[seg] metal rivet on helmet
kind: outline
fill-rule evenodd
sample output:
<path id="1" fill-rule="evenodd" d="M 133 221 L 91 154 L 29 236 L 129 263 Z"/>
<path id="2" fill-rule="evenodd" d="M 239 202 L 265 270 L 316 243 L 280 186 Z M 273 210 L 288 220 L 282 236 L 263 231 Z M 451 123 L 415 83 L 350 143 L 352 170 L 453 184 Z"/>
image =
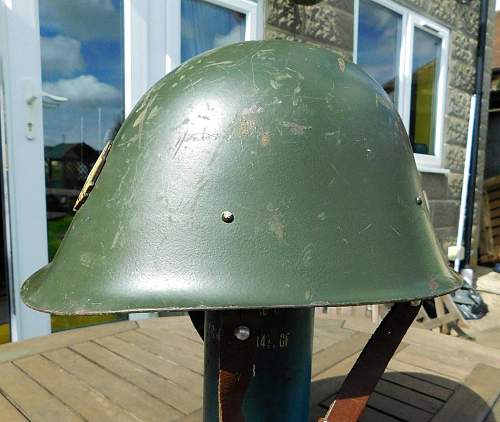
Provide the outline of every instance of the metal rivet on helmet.
<path id="1" fill-rule="evenodd" d="M 234 220 L 234 215 L 232 212 L 228 211 L 224 211 L 222 214 L 222 221 L 226 223 L 232 223 Z"/>

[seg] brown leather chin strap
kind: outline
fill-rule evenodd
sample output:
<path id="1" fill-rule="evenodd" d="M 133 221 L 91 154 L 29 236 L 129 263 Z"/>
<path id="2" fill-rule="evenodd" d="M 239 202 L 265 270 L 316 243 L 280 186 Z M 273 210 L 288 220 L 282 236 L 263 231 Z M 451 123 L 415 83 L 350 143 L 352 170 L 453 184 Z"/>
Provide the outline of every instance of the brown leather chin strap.
<path id="1" fill-rule="evenodd" d="M 417 315 L 421 305 L 421 301 L 416 302 L 407 302 L 395 304 L 371 337 L 351 370 L 344 381 L 334 401 L 323 418 L 319 418 L 318 422 L 351 422 L 358 421 L 365 408 L 370 396 L 403 338 L 409 327 Z"/>

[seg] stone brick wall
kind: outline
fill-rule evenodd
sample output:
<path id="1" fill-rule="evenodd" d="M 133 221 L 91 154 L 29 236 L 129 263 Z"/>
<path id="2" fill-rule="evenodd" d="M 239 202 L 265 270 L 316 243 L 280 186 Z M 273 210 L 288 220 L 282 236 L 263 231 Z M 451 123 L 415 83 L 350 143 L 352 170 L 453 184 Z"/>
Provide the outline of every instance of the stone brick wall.
<path id="1" fill-rule="evenodd" d="M 309 6 L 294 6 L 290 0 L 266 0 L 266 17 L 265 38 L 294 39 L 320 45 L 340 53 L 347 59 L 352 60 L 354 12 L 354 0 L 324 0 L 317 5 Z"/>
<path id="2" fill-rule="evenodd" d="M 469 111 L 471 96 L 474 90 L 475 67 L 480 5 L 479 0 L 473 0 L 467 5 L 455 0 L 394 0 L 398 3 L 445 26 L 450 29 L 450 41 L 445 122 L 443 167 L 449 170 L 449 174 L 422 173 L 422 182 L 429 199 L 433 223 L 445 250 L 449 244 L 454 244 L 456 239 L 464 163 Z M 348 59 L 352 59 L 354 15 L 354 0 L 324 0 L 315 6 L 294 6 L 290 0 L 266 0 L 266 17 L 265 38 L 293 39 L 320 45 L 340 53 Z M 480 198 L 480 191 L 483 179 L 491 66 L 492 58 L 492 41 L 494 34 L 494 1 L 490 0 L 490 16 L 488 28 L 488 45 L 486 53 L 486 63 L 482 111 L 476 199 Z M 479 201 L 476 200 L 475 227 L 474 245 L 477 245 Z"/>

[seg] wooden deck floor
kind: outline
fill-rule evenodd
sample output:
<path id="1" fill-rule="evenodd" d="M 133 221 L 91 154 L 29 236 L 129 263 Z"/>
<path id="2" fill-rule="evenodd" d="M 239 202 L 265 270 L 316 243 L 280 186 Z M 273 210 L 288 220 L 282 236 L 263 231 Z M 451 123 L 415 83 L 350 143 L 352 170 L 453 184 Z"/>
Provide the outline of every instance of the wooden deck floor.
<path id="1" fill-rule="evenodd" d="M 123 322 L 72 331 L 14 344 L 0 345 L 0 421 L 182 421 L 201 421 L 203 354 L 202 343 L 186 318 L 173 317 L 153 320 Z M 411 329 L 376 389 L 363 416 L 362 421 L 475 421 L 500 422 L 500 352 L 470 342 L 417 329 Z M 311 405 L 311 421 L 322 415 L 373 329 L 371 324 L 359 321 L 316 320 Z"/>

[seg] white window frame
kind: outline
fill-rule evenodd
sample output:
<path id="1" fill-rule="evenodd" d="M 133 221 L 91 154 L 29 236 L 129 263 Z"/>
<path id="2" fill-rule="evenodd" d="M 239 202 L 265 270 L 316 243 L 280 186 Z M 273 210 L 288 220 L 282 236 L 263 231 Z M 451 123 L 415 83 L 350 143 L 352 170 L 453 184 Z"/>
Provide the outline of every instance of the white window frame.
<path id="1" fill-rule="evenodd" d="M 20 293 L 23 282 L 38 269 L 47 263 L 47 236 L 45 199 L 44 150 L 42 111 L 42 92 L 38 1 L 0 0 L 0 92 L 1 133 L 3 198 L 5 210 L 5 238 L 9 271 L 10 320 L 11 340 L 16 341 L 49 334 L 51 329 L 49 315 L 29 309 L 21 300 Z"/>
<path id="2" fill-rule="evenodd" d="M 163 76 L 181 64 L 181 0 L 159 0 L 155 1 L 133 0 L 124 0 L 124 44 L 125 116 L 129 113 L 135 104 L 151 85 Z M 258 3 L 247 0 L 201 0 L 209 3 L 245 14 L 245 40 L 263 39 L 263 0 L 259 0 Z"/>
<path id="3" fill-rule="evenodd" d="M 408 132 L 409 129 L 411 102 L 412 67 L 414 31 L 415 27 L 441 39 L 441 53 L 439 71 L 437 83 L 437 98 L 435 114 L 434 154 L 414 154 L 418 170 L 424 172 L 447 173 L 443 166 L 444 126 L 448 65 L 449 39 L 449 29 L 421 15 L 390 0 L 368 0 L 386 8 L 402 16 L 401 46 L 400 50 L 398 80 L 399 85 L 398 102 L 398 111 Z M 359 15 L 359 0 L 355 0 L 354 8 L 355 16 L 354 28 L 353 61 L 357 63 Z"/>

